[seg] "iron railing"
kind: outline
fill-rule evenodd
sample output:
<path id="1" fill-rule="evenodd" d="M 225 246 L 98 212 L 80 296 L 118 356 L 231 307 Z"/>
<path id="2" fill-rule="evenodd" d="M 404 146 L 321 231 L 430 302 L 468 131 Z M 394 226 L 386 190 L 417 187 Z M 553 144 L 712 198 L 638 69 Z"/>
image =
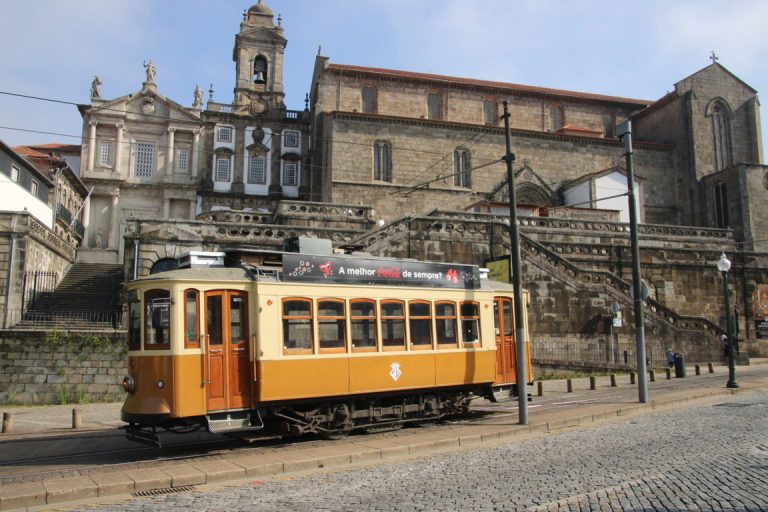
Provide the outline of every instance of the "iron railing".
<path id="1" fill-rule="evenodd" d="M 20 308 L 6 308 L 0 307 L 0 327 L 7 329 L 72 330 L 100 330 L 109 329 L 120 330 L 126 328 L 123 324 L 123 309 L 70 311 L 50 310 L 24 310 Z"/>

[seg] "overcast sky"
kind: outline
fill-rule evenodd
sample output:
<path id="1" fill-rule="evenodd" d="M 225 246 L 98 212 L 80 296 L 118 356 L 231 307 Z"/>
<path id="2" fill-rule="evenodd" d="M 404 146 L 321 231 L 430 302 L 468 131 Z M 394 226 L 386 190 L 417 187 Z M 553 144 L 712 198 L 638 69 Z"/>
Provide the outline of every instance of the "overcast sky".
<path id="1" fill-rule="evenodd" d="M 710 52 L 716 52 L 719 62 L 760 93 L 768 94 L 768 0 L 424 0 L 265 0 L 277 15 L 281 14 L 288 44 L 285 62 L 286 105 L 290 109 L 303 110 L 318 46 L 331 62 L 492 80 L 649 100 L 659 99 L 680 80 L 711 63 Z M 90 84 L 96 74 L 102 79 L 102 98 L 112 98 L 138 91 L 145 76 L 142 61 L 152 59 L 157 67 L 158 92 L 183 105 L 191 105 L 196 83 L 206 91 L 213 84 L 215 102 L 232 102 L 234 82 L 233 44 L 244 11 L 253 3 L 244 0 L 2 0 L 3 27 L 0 31 L 0 92 L 21 94 L 77 103 L 89 103 Z M 79 144 L 82 122 L 75 106 L 0 94 L 0 139 L 10 145 L 55 142 Z M 763 100 L 764 132 L 768 132 L 768 114 Z"/>

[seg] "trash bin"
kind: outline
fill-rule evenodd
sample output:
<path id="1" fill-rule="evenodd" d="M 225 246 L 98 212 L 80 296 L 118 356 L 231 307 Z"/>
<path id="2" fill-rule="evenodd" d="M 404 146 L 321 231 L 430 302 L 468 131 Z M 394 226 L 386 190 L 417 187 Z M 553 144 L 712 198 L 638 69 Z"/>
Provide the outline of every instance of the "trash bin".
<path id="1" fill-rule="evenodd" d="M 681 378 L 686 377 L 685 363 L 684 359 L 684 355 L 681 353 L 675 353 L 674 358 L 675 378 Z"/>

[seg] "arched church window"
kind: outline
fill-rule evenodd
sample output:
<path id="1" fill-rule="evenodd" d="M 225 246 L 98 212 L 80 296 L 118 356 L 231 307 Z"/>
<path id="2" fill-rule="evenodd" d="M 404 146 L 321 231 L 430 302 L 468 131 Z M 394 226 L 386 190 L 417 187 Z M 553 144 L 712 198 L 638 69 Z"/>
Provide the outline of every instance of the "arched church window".
<path id="1" fill-rule="evenodd" d="M 459 148 L 454 151 L 454 185 L 460 187 L 471 188 L 471 178 L 470 155 L 468 151 L 464 149 Z"/>
<path id="2" fill-rule="evenodd" d="M 730 111 L 727 106 L 721 100 L 717 100 L 711 105 L 709 114 L 711 122 L 714 168 L 715 171 L 719 171 L 729 167 L 732 163 L 732 157 L 730 139 Z"/>
<path id="3" fill-rule="evenodd" d="M 259 84 L 265 84 L 267 80 L 267 73 L 268 67 L 266 58 L 260 55 L 254 59 L 253 72 L 253 82 Z"/>
<path id="4" fill-rule="evenodd" d="M 564 122 L 563 119 L 564 118 L 562 106 L 558 104 L 554 104 L 549 107 L 550 123 L 550 131 L 556 131 L 563 127 Z"/>
<path id="5" fill-rule="evenodd" d="M 391 146 L 389 142 L 378 141 L 374 143 L 373 154 L 374 180 L 390 182 L 392 181 L 391 167 Z"/>

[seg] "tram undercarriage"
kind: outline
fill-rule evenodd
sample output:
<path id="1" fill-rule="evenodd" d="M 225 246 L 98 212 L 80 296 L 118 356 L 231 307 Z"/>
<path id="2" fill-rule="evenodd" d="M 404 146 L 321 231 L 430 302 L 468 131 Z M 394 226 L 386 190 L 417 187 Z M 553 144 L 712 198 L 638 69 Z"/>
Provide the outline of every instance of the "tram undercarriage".
<path id="1" fill-rule="evenodd" d="M 315 434 L 327 439 L 339 439 L 355 431 L 372 433 L 398 429 L 407 424 L 428 425 L 447 417 L 468 414 L 470 401 L 479 396 L 492 398 L 492 389 L 487 386 L 482 388 L 444 390 L 392 395 L 350 397 L 265 406 L 250 410 L 230 411 L 208 415 L 204 417 L 173 420 L 157 425 L 146 425 L 131 423 L 125 427 L 127 438 L 161 447 L 158 431 L 163 430 L 173 433 L 189 433 L 204 429 L 212 433 L 235 435 L 256 431 L 295 436 Z"/>

